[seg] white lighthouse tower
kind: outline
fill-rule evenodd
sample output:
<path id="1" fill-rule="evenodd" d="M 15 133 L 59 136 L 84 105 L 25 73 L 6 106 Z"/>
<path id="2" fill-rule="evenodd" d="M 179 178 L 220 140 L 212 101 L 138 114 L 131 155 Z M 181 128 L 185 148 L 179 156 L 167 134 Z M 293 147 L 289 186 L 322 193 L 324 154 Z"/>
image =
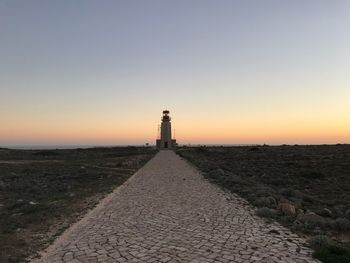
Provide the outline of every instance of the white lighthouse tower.
<path id="1" fill-rule="evenodd" d="M 176 144 L 176 140 L 174 139 L 172 139 L 171 130 L 171 119 L 169 115 L 169 110 L 164 110 L 163 113 L 163 115 L 161 119 L 160 136 L 160 138 L 156 140 L 156 142 L 157 148 L 162 149 L 171 149 L 175 148 Z"/>

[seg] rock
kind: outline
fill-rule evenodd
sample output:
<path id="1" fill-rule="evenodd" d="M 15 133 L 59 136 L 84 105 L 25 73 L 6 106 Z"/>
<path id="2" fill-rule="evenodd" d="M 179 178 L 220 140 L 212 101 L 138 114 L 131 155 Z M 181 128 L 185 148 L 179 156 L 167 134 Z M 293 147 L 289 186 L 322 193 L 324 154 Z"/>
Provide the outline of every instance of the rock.
<path id="1" fill-rule="evenodd" d="M 294 205 L 289 203 L 282 202 L 281 204 L 281 201 L 278 205 L 277 209 L 281 211 L 284 215 L 296 216 L 296 209 Z"/>
<path id="2" fill-rule="evenodd" d="M 325 223 L 327 221 L 322 216 L 315 214 L 317 213 L 312 212 L 308 212 L 301 216 L 300 216 L 299 220 L 303 222 L 309 223 L 317 225 L 321 225 Z"/>
<path id="3" fill-rule="evenodd" d="M 327 208 L 323 208 L 322 210 L 317 213 L 318 214 L 324 217 L 330 217 L 332 216 L 332 212 L 331 210 Z"/>

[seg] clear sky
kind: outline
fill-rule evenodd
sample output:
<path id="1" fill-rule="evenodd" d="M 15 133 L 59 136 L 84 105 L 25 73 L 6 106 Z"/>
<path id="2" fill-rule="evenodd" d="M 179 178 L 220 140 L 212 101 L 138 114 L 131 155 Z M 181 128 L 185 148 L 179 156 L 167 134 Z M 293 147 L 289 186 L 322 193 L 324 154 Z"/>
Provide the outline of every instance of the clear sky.
<path id="1" fill-rule="evenodd" d="M 154 143 L 162 110 L 168 108 L 171 112 L 179 143 L 266 143 L 270 144 L 289 143 L 350 143 L 350 1 L 294 0 L 287 1 L 213 0 L 106 1 L 0 0 L 0 145 L 127 144 Z"/>

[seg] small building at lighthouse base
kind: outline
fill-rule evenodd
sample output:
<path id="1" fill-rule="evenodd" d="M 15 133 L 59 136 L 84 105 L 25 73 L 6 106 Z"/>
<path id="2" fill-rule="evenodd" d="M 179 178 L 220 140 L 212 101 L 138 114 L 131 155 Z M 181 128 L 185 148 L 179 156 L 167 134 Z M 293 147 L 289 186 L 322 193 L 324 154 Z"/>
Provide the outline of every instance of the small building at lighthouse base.
<path id="1" fill-rule="evenodd" d="M 176 146 L 176 139 L 172 139 L 169 141 L 162 141 L 161 139 L 157 139 L 156 142 L 156 147 L 159 149 L 174 149 Z"/>

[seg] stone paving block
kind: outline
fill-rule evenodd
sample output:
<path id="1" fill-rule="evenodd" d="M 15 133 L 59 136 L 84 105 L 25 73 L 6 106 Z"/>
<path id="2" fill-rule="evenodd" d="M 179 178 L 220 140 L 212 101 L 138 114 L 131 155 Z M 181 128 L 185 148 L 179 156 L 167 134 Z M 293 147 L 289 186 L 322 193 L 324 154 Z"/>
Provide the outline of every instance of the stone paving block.
<path id="1" fill-rule="evenodd" d="M 262 219 L 256 216 L 254 210 L 248 205 L 246 201 L 234 194 L 226 192 L 215 185 L 210 183 L 191 165 L 179 157 L 174 152 L 165 150 L 160 152 L 150 161 L 126 182 L 109 195 L 94 209 L 80 221 L 69 229 L 44 253 L 42 258 L 33 262 L 141 262 L 145 263 L 158 262 L 217 262 L 221 263 L 232 262 L 318 262 L 311 257 L 312 251 L 304 246 L 305 240 L 276 223 L 268 224 Z M 268 232 L 273 229 L 278 231 L 281 235 L 275 235 Z"/>

